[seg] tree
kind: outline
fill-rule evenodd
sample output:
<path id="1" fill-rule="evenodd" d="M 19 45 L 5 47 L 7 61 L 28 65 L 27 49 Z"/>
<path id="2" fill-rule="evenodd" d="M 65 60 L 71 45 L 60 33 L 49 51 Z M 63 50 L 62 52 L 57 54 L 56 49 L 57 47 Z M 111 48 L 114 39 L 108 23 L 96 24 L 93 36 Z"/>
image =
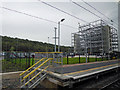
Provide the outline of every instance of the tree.
<path id="1" fill-rule="evenodd" d="M 12 45 L 10 49 L 11 52 L 15 50 L 15 49 Z"/>

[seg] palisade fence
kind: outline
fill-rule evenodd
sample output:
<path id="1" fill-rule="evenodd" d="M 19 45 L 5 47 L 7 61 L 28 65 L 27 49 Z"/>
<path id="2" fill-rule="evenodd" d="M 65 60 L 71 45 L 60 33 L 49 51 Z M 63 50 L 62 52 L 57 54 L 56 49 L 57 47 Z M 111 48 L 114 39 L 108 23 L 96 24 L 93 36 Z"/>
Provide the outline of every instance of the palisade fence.
<path id="1" fill-rule="evenodd" d="M 36 60 L 35 52 L 4 52 L 2 63 L 2 72 L 18 71 L 23 71 L 30 67 L 31 66 L 36 62 L 39 60 Z M 94 57 L 90 57 L 92 56 L 88 54 L 87 57 L 87 63 L 90 62 L 102 61 L 109 60 L 120 59 L 120 52 L 113 52 L 113 53 L 105 55 L 99 55 L 95 54 L 97 55 L 91 55 Z M 65 53 L 63 56 L 63 62 L 61 63 L 66 64 L 73 64 L 82 63 L 86 63 L 86 59 L 85 55 L 80 55 L 80 54 L 76 56 L 77 55 L 72 55 Z M 37 58 L 40 59 L 42 58 Z M 43 55 L 42 53 L 41 55 Z"/>
<path id="2" fill-rule="evenodd" d="M 82 63 L 86 63 L 86 59 L 87 59 L 87 63 L 91 62 L 102 61 L 115 60 L 120 59 L 120 52 L 112 52 L 114 53 L 110 53 L 105 55 L 95 54 L 93 55 L 87 54 L 87 57 L 86 55 L 76 54 L 72 53 L 72 55 L 68 54 L 66 55 L 66 59 L 67 59 L 65 63 L 66 64 L 73 64 Z"/>
<path id="3" fill-rule="evenodd" d="M 17 71 L 25 70 L 35 63 L 34 59 L 35 55 L 35 53 L 29 52 L 4 52 L 4 59 L 2 61 L 2 72 Z"/>

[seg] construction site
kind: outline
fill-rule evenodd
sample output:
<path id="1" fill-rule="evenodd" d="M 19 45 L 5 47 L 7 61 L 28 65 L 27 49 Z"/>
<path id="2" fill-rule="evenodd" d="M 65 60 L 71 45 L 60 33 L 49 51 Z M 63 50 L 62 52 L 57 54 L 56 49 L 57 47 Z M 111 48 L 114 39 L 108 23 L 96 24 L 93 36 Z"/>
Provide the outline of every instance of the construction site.
<path id="1" fill-rule="evenodd" d="M 84 90 L 88 89 L 101 90 L 111 90 L 108 88 L 116 89 L 120 88 L 120 30 L 114 26 L 119 24 L 115 24 L 117 20 L 109 18 L 110 16 L 106 14 L 111 9 L 112 5 L 116 5 L 116 3 L 111 4 L 111 3 L 107 4 L 103 3 L 99 4 L 99 3 L 90 3 L 90 4 L 82 0 L 83 3 L 75 1 L 70 0 L 69 3 L 61 3 L 45 2 L 41 0 L 37 0 L 41 3 L 31 3 L 27 8 L 25 12 L 17 10 L 11 9 L 4 6 L 0 8 L 9 11 L 27 16 L 32 17 L 31 21 L 31 24 L 27 23 L 30 21 L 25 22 L 25 26 L 23 22 L 21 23 L 24 25 L 17 28 L 24 27 L 23 31 L 27 37 L 36 37 L 35 41 L 27 40 L 29 39 L 24 40 L 15 38 L 16 39 L 4 37 L 4 51 L 1 55 L 1 61 L 4 72 L 0 73 L 0 76 L 4 77 L 0 80 L 3 80 L 2 85 L 3 85 L 2 89 L 8 89 L 15 85 L 20 89 L 25 90 L 23 89 L 28 89 L 32 90 L 36 89 L 50 89 L 54 90 L 71 89 L 77 89 Z M 33 15 L 26 12 L 26 11 L 37 11 Z M 32 19 L 38 19 L 43 21 L 37 22 L 35 23 Z M 108 6 L 106 5 L 110 6 L 104 12 L 103 8 Z M 53 44 L 50 40 L 50 36 L 54 39 Z M 10 86 L 10 78 L 7 76 L 10 75 L 12 84 Z M 40 40 L 46 41 L 44 44 L 39 41 Z M 34 6 L 34 10 L 29 8 L 33 6 Z M 52 32 L 52 31 L 54 28 L 54 38 Z M 69 43 L 69 46 L 63 46 L 68 43 Z M 78 27 L 76 29 L 76 23 L 78 23 Z M 21 7 L 22 4 L 18 3 L 18 5 Z M 35 9 L 34 4 L 38 5 Z M 10 27 L 17 26 L 14 22 L 14 25 Z M 34 15 L 38 13 L 39 17 Z M 93 5 L 96 4 L 97 9 Z M 27 4 L 24 4 L 25 8 Z M 15 3 L 15 7 L 18 6 Z M 70 11 L 72 5 L 72 11 Z M 101 9 L 99 12 L 99 6 Z M 10 13 L 6 14 L 10 16 Z M 12 13 L 11 16 L 15 16 Z M 37 24 L 39 26 L 33 26 Z M 29 30 L 26 33 L 25 30 Z M 19 34 L 23 36 L 23 33 Z M 13 7 L 11 3 L 11 8 Z M 11 23 L 13 19 L 9 22 Z M 16 33 L 19 35 L 18 31 Z M 23 17 L 21 20 L 23 21 Z M 22 29 L 18 30 L 22 31 Z M 104 7 L 100 6 L 103 5 Z M 55 9 L 56 11 L 52 10 Z M 96 18 L 92 17 L 95 16 Z M 15 78 L 13 77 L 18 76 Z M 7 25 L 9 24 L 4 24 Z M 9 45 L 9 50 L 8 48 Z"/>
<path id="2" fill-rule="evenodd" d="M 106 24 L 105 23 L 103 20 L 98 20 L 96 21 L 95 21 L 83 26 L 79 26 L 79 31 L 75 33 L 72 33 L 72 44 L 74 48 L 74 52 L 73 53 L 81 55 L 87 55 L 85 56 L 92 55 L 101 55 L 102 57 L 107 55 L 109 56 L 106 61 L 105 59 L 101 61 L 97 62 L 88 62 L 81 64 L 67 65 L 63 65 L 63 53 L 61 52 L 37 52 L 35 53 L 35 57 L 36 63 L 22 73 L 20 74 L 21 88 L 34 88 L 39 87 L 39 84 L 47 88 L 57 88 L 55 89 L 65 88 L 69 89 L 70 88 L 75 88 L 79 86 L 79 88 L 98 88 L 98 87 L 102 89 L 104 87 L 105 83 L 111 83 L 110 80 L 114 81 L 113 80 L 112 76 L 115 78 L 113 79 L 118 79 L 119 71 L 119 60 L 116 60 L 120 58 L 119 54 L 117 53 L 117 57 L 115 56 L 111 56 L 116 58 L 112 59 L 110 58 L 111 54 L 109 53 L 112 53 L 118 52 L 118 40 L 117 29 L 114 28 Z M 102 85 L 101 87 L 101 82 L 102 81 L 103 82 Z M 90 84 L 86 85 L 86 83 L 87 82 Z M 94 80 L 95 80 L 97 84 L 95 84 Z M 93 87 L 89 86 L 91 85 L 95 86 Z M 101 80 L 99 82 L 99 78 Z M 103 79 L 108 78 L 105 80 Z M 89 83 L 93 82 L 92 83 L 92 84 Z M 110 77 L 107 76 L 109 75 Z"/>
<path id="3" fill-rule="evenodd" d="M 118 40 L 117 29 L 114 28 L 108 25 L 102 20 L 99 20 L 95 21 L 83 26 L 79 26 L 79 31 L 74 33 L 72 33 L 72 47 L 74 47 L 74 53 L 78 54 L 82 54 L 83 55 L 87 53 L 87 54 L 94 55 L 96 54 L 101 55 L 106 55 L 114 51 L 118 51 Z"/>

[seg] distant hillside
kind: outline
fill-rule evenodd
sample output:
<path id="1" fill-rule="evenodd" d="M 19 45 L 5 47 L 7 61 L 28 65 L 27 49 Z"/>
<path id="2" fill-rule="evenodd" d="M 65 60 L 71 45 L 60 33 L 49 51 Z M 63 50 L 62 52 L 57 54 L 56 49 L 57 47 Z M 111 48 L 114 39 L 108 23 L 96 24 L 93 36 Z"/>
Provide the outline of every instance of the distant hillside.
<path id="1" fill-rule="evenodd" d="M 5 36 L 2 36 L 2 51 L 15 51 L 30 52 L 46 52 L 44 51 L 53 52 L 54 50 L 54 46 L 55 45 L 46 43 L 35 41 L 33 41 L 26 39 L 13 38 Z M 68 52 L 68 48 L 71 48 L 69 47 L 61 46 L 61 51 L 64 52 Z"/>

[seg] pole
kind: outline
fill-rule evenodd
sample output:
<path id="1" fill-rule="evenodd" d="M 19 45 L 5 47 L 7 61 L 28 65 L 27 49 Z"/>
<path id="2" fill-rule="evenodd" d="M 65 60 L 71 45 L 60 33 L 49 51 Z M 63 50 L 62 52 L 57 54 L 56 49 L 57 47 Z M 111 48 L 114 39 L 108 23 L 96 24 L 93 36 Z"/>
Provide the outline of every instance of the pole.
<path id="1" fill-rule="evenodd" d="M 68 54 L 67 57 L 67 64 L 69 64 L 68 58 Z"/>
<path id="2" fill-rule="evenodd" d="M 56 30 L 57 28 L 55 26 L 55 53 L 56 51 Z"/>
<path id="3" fill-rule="evenodd" d="M 58 22 L 58 52 L 60 52 L 60 22 Z"/>
<path id="4" fill-rule="evenodd" d="M 48 38 L 48 45 L 49 43 L 49 36 Z"/>
<path id="5" fill-rule="evenodd" d="M 62 20 L 58 22 L 58 52 L 60 52 L 60 22 L 62 22 L 66 19 L 62 18 L 64 19 L 60 19 Z"/>
<path id="6" fill-rule="evenodd" d="M 85 48 L 86 52 L 86 64 L 87 62 L 87 45 L 86 34 L 88 33 L 85 33 L 85 42 L 86 50 Z"/>
<path id="7" fill-rule="evenodd" d="M 48 43 L 47 48 L 48 50 L 47 51 L 49 52 L 49 36 L 48 39 Z"/>
<path id="8" fill-rule="evenodd" d="M 80 62 L 80 52 L 79 54 L 79 64 Z"/>

